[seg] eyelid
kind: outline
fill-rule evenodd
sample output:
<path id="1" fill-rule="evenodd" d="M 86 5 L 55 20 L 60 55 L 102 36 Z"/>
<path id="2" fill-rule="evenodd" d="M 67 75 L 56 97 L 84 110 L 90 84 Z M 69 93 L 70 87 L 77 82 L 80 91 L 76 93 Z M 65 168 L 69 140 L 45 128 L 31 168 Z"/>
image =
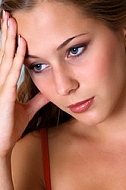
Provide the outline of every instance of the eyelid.
<path id="1" fill-rule="evenodd" d="M 81 43 L 73 46 L 68 49 L 67 53 L 68 57 L 70 55 L 70 51 L 71 51 L 75 48 L 84 48 L 82 52 L 78 55 L 72 55 L 74 56 L 71 55 L 70 57 L 78 57 L 80 55 L 85 51 L 87 47 L 89 42 L 84 42 L 86 43 Z"/>
<path id="2" fill-rule="evenodd" d="M 27 67 L 34 72 L 38 73 L 43 72 L 46 68 L 47 66 L 48 68 L 48 64 L 46 63 L 39 62 L 35 62 L 33 63 Z M 44 66 L 45 64 L 45 68 L 39 71 L 40 70 L 36 71 L 35 72 L 35 67 L 39 66 L 37 65 Z"/>
<path id="3" fill-rule="evenodd" d="M 88 44 L 86 43 L 79 43 L 81 44 L 74 45 L 68 49 L 71 50 L 74 48 L 77 48 L 86 46 Z"/>

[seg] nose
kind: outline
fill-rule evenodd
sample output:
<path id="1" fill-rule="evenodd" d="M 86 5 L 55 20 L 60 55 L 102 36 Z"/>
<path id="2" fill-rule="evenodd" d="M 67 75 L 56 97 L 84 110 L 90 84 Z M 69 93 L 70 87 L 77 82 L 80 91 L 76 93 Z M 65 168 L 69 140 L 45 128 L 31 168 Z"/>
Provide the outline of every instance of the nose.
<path id="1" fill-rule="evenodd" d="M 78 80 L 76 80 L 73 74 L 69 74 L 72 73 L 66 69 L 68 68 L 61 68 L 59 69 L 54 71 L 54 76 L 55 86 L 57 94 L 64 96 L 69 94 L 77 90 L 79 86 L 79 84 Z"/>

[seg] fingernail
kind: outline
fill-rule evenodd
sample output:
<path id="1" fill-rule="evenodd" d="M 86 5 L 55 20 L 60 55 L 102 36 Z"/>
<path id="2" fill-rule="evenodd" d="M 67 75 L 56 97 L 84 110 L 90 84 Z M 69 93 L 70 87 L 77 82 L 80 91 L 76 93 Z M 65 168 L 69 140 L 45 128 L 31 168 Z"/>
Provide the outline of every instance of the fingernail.
<path id="1" fill-rule="evenodd" d="M 5 13 L 6 13 L 4 9 L 2 12 L 2 17 L 3 21 L 5 17 Z"/>
<path id="2" fill-rule="evenodd" d="M 10 26 L 10 22 L 8 18 L 7 24 L 8 28 Z"/>

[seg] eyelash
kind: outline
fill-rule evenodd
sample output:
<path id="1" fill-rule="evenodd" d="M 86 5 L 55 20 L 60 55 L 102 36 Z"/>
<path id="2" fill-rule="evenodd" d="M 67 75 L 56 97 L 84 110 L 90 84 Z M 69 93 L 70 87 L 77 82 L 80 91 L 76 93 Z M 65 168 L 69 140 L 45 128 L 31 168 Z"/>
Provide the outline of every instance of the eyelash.
<path id="1" fill-rule="evenodd" d="M 68 50 L 68 58 L 76 58 L 82 55 L 83 53 L 86 49 L 88 44 L 84 43 L 85 44 L 80 44 L 73 47 Z M 73 55 L 70 55 L 72 51 L 76 51 L 75 52 L 75 55 L 74 52 L 71 54 Z M 80 51 L 78 54 L 79 49 Z M 77 54 L 76 52 L 77 50 Z"/>
<path id="2" fill-rule="evenodd" d="M 82 55 L 85 50 L 86 50 L 88 43 L 82 43 L 84 44 L 79 44 L 70 48 L 69 48 L 67 52 L 69 52 L 67 54 L 68 58 L 77 58 Z M 48 66 L 47 64 L 39 63 L 33 63 L 29 68 L 29 69 L 34 71 L 35 73 L 39 73 L 44 71 Z M 72 54 L 74 55 L 70 55 L 72 51 L 75 51 L 75 55 L 74 52 Z M 41 69 L 38 70 L 37 67 Z M 79 54 L 78 51 L 78 50 L 80 50 Z M 40 68 L 44 67 L 43 69 Z M 77 54 L 76 52 L 77 49 Z"/>
<path id="3" fill-rule="evenodd" d="M 34 71 L 35 73 L 39 73 L 43 71 L 44 71 L 44 68 L 45 69 L 49 66 L 47 64 L 37 63 L 33 63 L 29 68 L 29 69 Z M 37 67 L 41 69 L 38 70 Z M 42 69 L 40 68 L 44 67 L 43 69 Z"/>

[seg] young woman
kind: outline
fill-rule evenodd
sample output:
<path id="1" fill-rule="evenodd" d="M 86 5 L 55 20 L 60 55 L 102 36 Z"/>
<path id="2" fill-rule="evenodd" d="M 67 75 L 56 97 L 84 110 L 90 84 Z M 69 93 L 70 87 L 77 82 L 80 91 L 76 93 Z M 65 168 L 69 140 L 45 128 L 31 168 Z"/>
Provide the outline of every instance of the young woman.
<path id="1" fill-rule="evenodd" d="M 2 30 L 2 45 L 0 55 L 0 180 L 0 190 L 11 190 L 51 190 L 122 190 L 126 190 L 126 99 L 126 0 L 87 0 L 83 1 L 69 0 L 54 1 L 24 0 L 3 0 L 1 4 L 2 16 L 1 26 Z M 24 80 L 17 93 L 17 84 L 23 62 L 25 66 L 25 73 Z"/>

